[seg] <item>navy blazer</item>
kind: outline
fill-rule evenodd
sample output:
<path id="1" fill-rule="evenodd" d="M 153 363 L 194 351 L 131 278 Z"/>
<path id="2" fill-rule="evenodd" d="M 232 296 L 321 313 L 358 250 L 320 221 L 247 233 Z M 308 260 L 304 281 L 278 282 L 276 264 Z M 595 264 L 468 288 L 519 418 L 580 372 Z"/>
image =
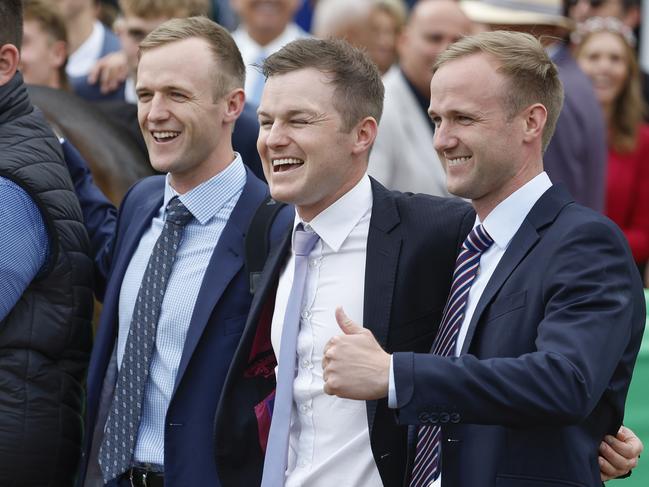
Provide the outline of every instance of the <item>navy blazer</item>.
<path id="1" fill-rule="evenodd" d="M 165 485 L 169 487 L 204 486 L 219 486 L 214 457 L 214 445 L 212 439 L 213 420 L 224 379 L 243 329 L 251 300 L 248 276 L 244 266 L 244 238 L 253 213 L 268 194 L 266 186 L 247 170 L 247 182 L 212 255 L 199 292 L 186 338 L 173 393 L 166 416 L 165 435 Z M 111 402 L 116 376 L 115 348 L 118 325 L 118 300 L 124 274 L 142 236 L 161 206 L 163 198 L 164 176 L 153 176 L 138 182 L 126 195 L 120 209 L 115 237 L 97 260 L 99 268 L 109 269 L 103 309 L 88 372 L 88 399 L 84 455 L 79 484 L 96 485 L 91 482 L 100 475 L 96 460 L 106 418 L 106 411 Z M 277 216 L 276 227 L 284 229 L 289 225 L 291 214 L 286 211 Z"/>
<path id="2" fill-rule="evenodd" d="M 645 321 L 645 302 L 639 276 L 623 234 L 608 218 L 575 203 L 563 188 L 553 186 L 538 200 L 513 238 L 479 300 L 459 358 L 449 358 L 428 354 L 398 353 L 393 356 L 399 423 L 412 425 L 441 424 L 443 435 L 442 473 L 444 487 L 514 487 L 601 486 L 597 449 L 604 434 L 615 434 L 622 421 L 626 396 Z"/>
<path id="3" fill-rule="evenodd" d="M 373 205 L 367 244 L 364 309 L 365 324 L 388 352 L 411 350 L 424 352 L 429 349 L 435 336 L 448 293 L 456 255 L 460 245 L 473 224 L 474 214 L 469 205 L 461 201 L 425 195 L 413 195 L 391 192 L 372 179 Z M 270 341 L 270 328 L 278 279 L 289 252 L 291 236 L 288 232 L 283 242 L 271 251 L 251 307 L 251 311 L 225 383 L 215 422 L 215 447 L 220 478 L 224 487 L 254 487 L 260 484 L 266 443 L 272 413 L 269 399 L 275 388 L 275 358 Z M 385 400 L 367 402 L 367 414 L 372 452 L 384 485 L 391 487 L 402 487 L 406 473 L 407 459 L 407 428 L 398 425 Z"/>

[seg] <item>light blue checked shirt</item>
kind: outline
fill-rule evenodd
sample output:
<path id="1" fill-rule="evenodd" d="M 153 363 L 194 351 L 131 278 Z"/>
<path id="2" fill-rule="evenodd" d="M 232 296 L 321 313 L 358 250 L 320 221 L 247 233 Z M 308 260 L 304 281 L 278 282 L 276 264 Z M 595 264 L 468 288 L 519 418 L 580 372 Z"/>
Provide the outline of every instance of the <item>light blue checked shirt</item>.
<path id="1" fill-rule="evenodd" d="M 166 413 L 171 398 L 187 332 L 206 269 L 216 245 L 241 194 L 246 181 L 246 172 L 240 156 L 236 153 L 236 158 L 225 170 L 179 197 L 182 202 L 195 217 L 185 228 L 182 241 L 169 279 L 157 326 L 156 342 L 143 401 L 143 410 L 134 455 L 134 462 L 164 465 L 164 430 Z M 119 297 L 119 325 L 117 349 L 117 364 L 121 365 L 135 302 L 146 267 L 155 243 L 162 231 L 164 223 L 164 211 L 170 199 L 178 194 L 171 188 L 167 175 L 163 202 L 149 229 L 145 231 L 125 273 Z"/>
<path id="2" fill-rule="evenodd" d="M 31 282 L 36 277 L 46 261 L 49 245 L 45 224 L 42 216 L 36 204 L 26 192 L 20 186 L 8 179 L 0 177 L 0 249 L 0 320 L 4 319 L 13 308 Z"/>

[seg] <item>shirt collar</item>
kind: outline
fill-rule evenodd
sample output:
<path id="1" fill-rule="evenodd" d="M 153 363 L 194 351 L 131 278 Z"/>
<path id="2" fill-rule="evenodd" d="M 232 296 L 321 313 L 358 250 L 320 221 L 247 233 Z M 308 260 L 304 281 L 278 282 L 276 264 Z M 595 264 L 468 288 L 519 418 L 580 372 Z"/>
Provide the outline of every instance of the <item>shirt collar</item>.
<path id="1" fill-rule="evenodd" d="M 547 173 L 542 172 L 513 193 L 494 208 L 484 220 L 483 225 L 498 247 L 504 250 L 507 248 L 511 240 L 518 230 L 529 212 L 538 200 L 552 185 Z M 480 219 L 476 216 L 476 225 L 480 223 Z"/>
<path id="2" fill-rule="evenodd" d="M 201 225 L 206 224 L 226 203 L 243 189 L 247 178 L 246 171 L 240 155 L 235 152 L 235 159 L 223 170 L 214 176 L 186 193 L 180 195 L 169 185 L 169 173 L 165 179 L 165 184 L 163 208 L 166 208 L 171 198 L 178 196 L 181 201 Z"/>
<path id="3" fill-rule="evenodd" d="M 66 73 L 70 76 L 74 77 L 86 75 L 94 65 L 100 56 L 103 44 L 105 33 L 105 28 L 101 22 L 95 21 L 90 35 L 77 49 L 74 53 L 70 54 L 66 66 Z"/>
<path id="4" fill-rule="evenodd" d="M 335 252 L 338 252 L 343 243 L 361 219 L 372 207 L 373 197 L 369 178 L 366 174 L 353 188 L 314 218 L 308 223 L 303 222 L 296 211 L 294 223 L 294 230 L 300 222 L 307 228 L 309 227 L 316 232 L 323 242 Z"/>

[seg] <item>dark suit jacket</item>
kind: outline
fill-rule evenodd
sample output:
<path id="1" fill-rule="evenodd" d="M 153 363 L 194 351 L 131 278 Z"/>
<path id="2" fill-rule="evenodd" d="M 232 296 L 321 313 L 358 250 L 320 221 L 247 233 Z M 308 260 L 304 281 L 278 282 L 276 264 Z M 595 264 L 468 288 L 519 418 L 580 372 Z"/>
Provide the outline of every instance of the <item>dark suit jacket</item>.
<path id="1" fill-rule="evenodd" d="M 172 398 L 166 415 L 165 438 L 165 485 L 169 487 L 204 486 L 219 486 L 214 459 L 212 435 L 214 414 L 231 358 L 238 344 L 251 302 L 248 275 L 244 268 L 244 237 L 254 212 L 267 195 L 267 187 L 247 170 L 247 182 L 210 259 L 196 302 L 183 350 Z M 99 268 L 110 269 L 104 300 L 104 305 L 88 372 L 87 438 L 81 477 L 93 478 L 97 475 L 96 455 L 103 433 L 107 408 L 110 404 L 116 376 L 115 347 L 118 324 L 118 302 L 123 276 L 143 233 L 162 204 L 164 176 L 154 176 L 141 181 L 130 190 L 121 205 L 116 232 L 108 258 L 99 254 L 97 262 Z M 291 216 L 289 211 L 279 215 L 276 222 L 283 230 L 289 223 Z"/>
<path id="2" fill-rule="evenodd" d="M 450 286 L 450 280 L 457 251 L 475 218 L 468 205 L 461 201 L 422 195 L 410 195 L 390 192 L 372 180 L 374 198 L 367 245 L 364 314 L 366 324 L 383 347 L 390 352 L 404 350 L 427 351 L 431 346 Z M 223 485 L 229 487 L 254 487 L 260 484 L 266 442 L 271 414 L 266 399 L 275 389 L 274 368 L 276 364 L 270 341 L 270 327 L 278 278 L 289 251 L 290 232 L 282 243 L 271 251 L 242 336 L 223 390 L 215 425 L 215 444 L 219 474 Z M 387 400 L 367 401 L 367 414 L 373 455 L 385 485 L 399 487 L 403 484 L 407 461 L 407 429 L 397 425 L 393 413 L 387 409 Z"/>
<path id="3" fill-rule="evenodd" d="M 564 183 L 577 202 L 602 213 L 604 208 L 607 157 L 605 124 L 603 114 L 595 96 L 590 79 L 581 71 L 566 45 L 562 45 L 553 60 L 557 66 L 560 79 L 564 88 L 564 104 L 557 122 L 556 130 L 544 156 L 544 167 L 553 183 Z"/>
<path id="4" fill-rule="evenodd" d="M 614 434 L 623 420 L 624 404 L 645 321 L 644 297 L 639 277 L 623 234 L 610 220 L 573 202 L 563 188 L 553 186 L 539 199 L 512 240 L 480 298 L 459 358 L 448 358 L 427 354 L 401 353 L 393 356 L 399 423 L 412 425 L 441 424 L 443 433 L 442 473 L 444 487 L 512 487 L 601 486 L 597 449 L 604 434 Z"/>

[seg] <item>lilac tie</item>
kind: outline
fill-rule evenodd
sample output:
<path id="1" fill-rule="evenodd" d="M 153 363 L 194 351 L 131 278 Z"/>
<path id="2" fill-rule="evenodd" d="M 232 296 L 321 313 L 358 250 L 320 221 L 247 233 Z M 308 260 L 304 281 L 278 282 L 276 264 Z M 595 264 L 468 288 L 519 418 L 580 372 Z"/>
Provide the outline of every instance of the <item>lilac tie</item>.
<path id="1" fill-rule="evenodd" d="M 493 240 L 482 226 L 478 225 L 468 235 L 457 258 L 455 268 L 451 290 L 446 305 L 440 328 L 432 348 L 432 353 L 443 356 L 454 356 L 459 330 L 463 321 L 470 288 L 478 272 L 481 255 L 492 245 Z M 418 428 L 416 452 L 410 487 L 427 487 L 438 477 L 441 471 L 440 465 L 441 445 L 441 428 L 436 425 L 431 426 L 422 426 Z"/>
<path id="2" fill-rule="evenodd" d="M 265 457 L 263 475 L 261 487 L 280 487 L 284 485 L 285 473 L 287 466 L 289 435 L 293 398 L 293 385 L 296 368 L 296 347 L 299 328 L 302 303 L 308 264 L 308 257 L 319 238 L 316 233 L 304 231 L 299 224 L 293 236 L 293 251 L 295 259 L 294 277 L 286 308 L 281 339 L 276 391 L 271 424 Z"/>

